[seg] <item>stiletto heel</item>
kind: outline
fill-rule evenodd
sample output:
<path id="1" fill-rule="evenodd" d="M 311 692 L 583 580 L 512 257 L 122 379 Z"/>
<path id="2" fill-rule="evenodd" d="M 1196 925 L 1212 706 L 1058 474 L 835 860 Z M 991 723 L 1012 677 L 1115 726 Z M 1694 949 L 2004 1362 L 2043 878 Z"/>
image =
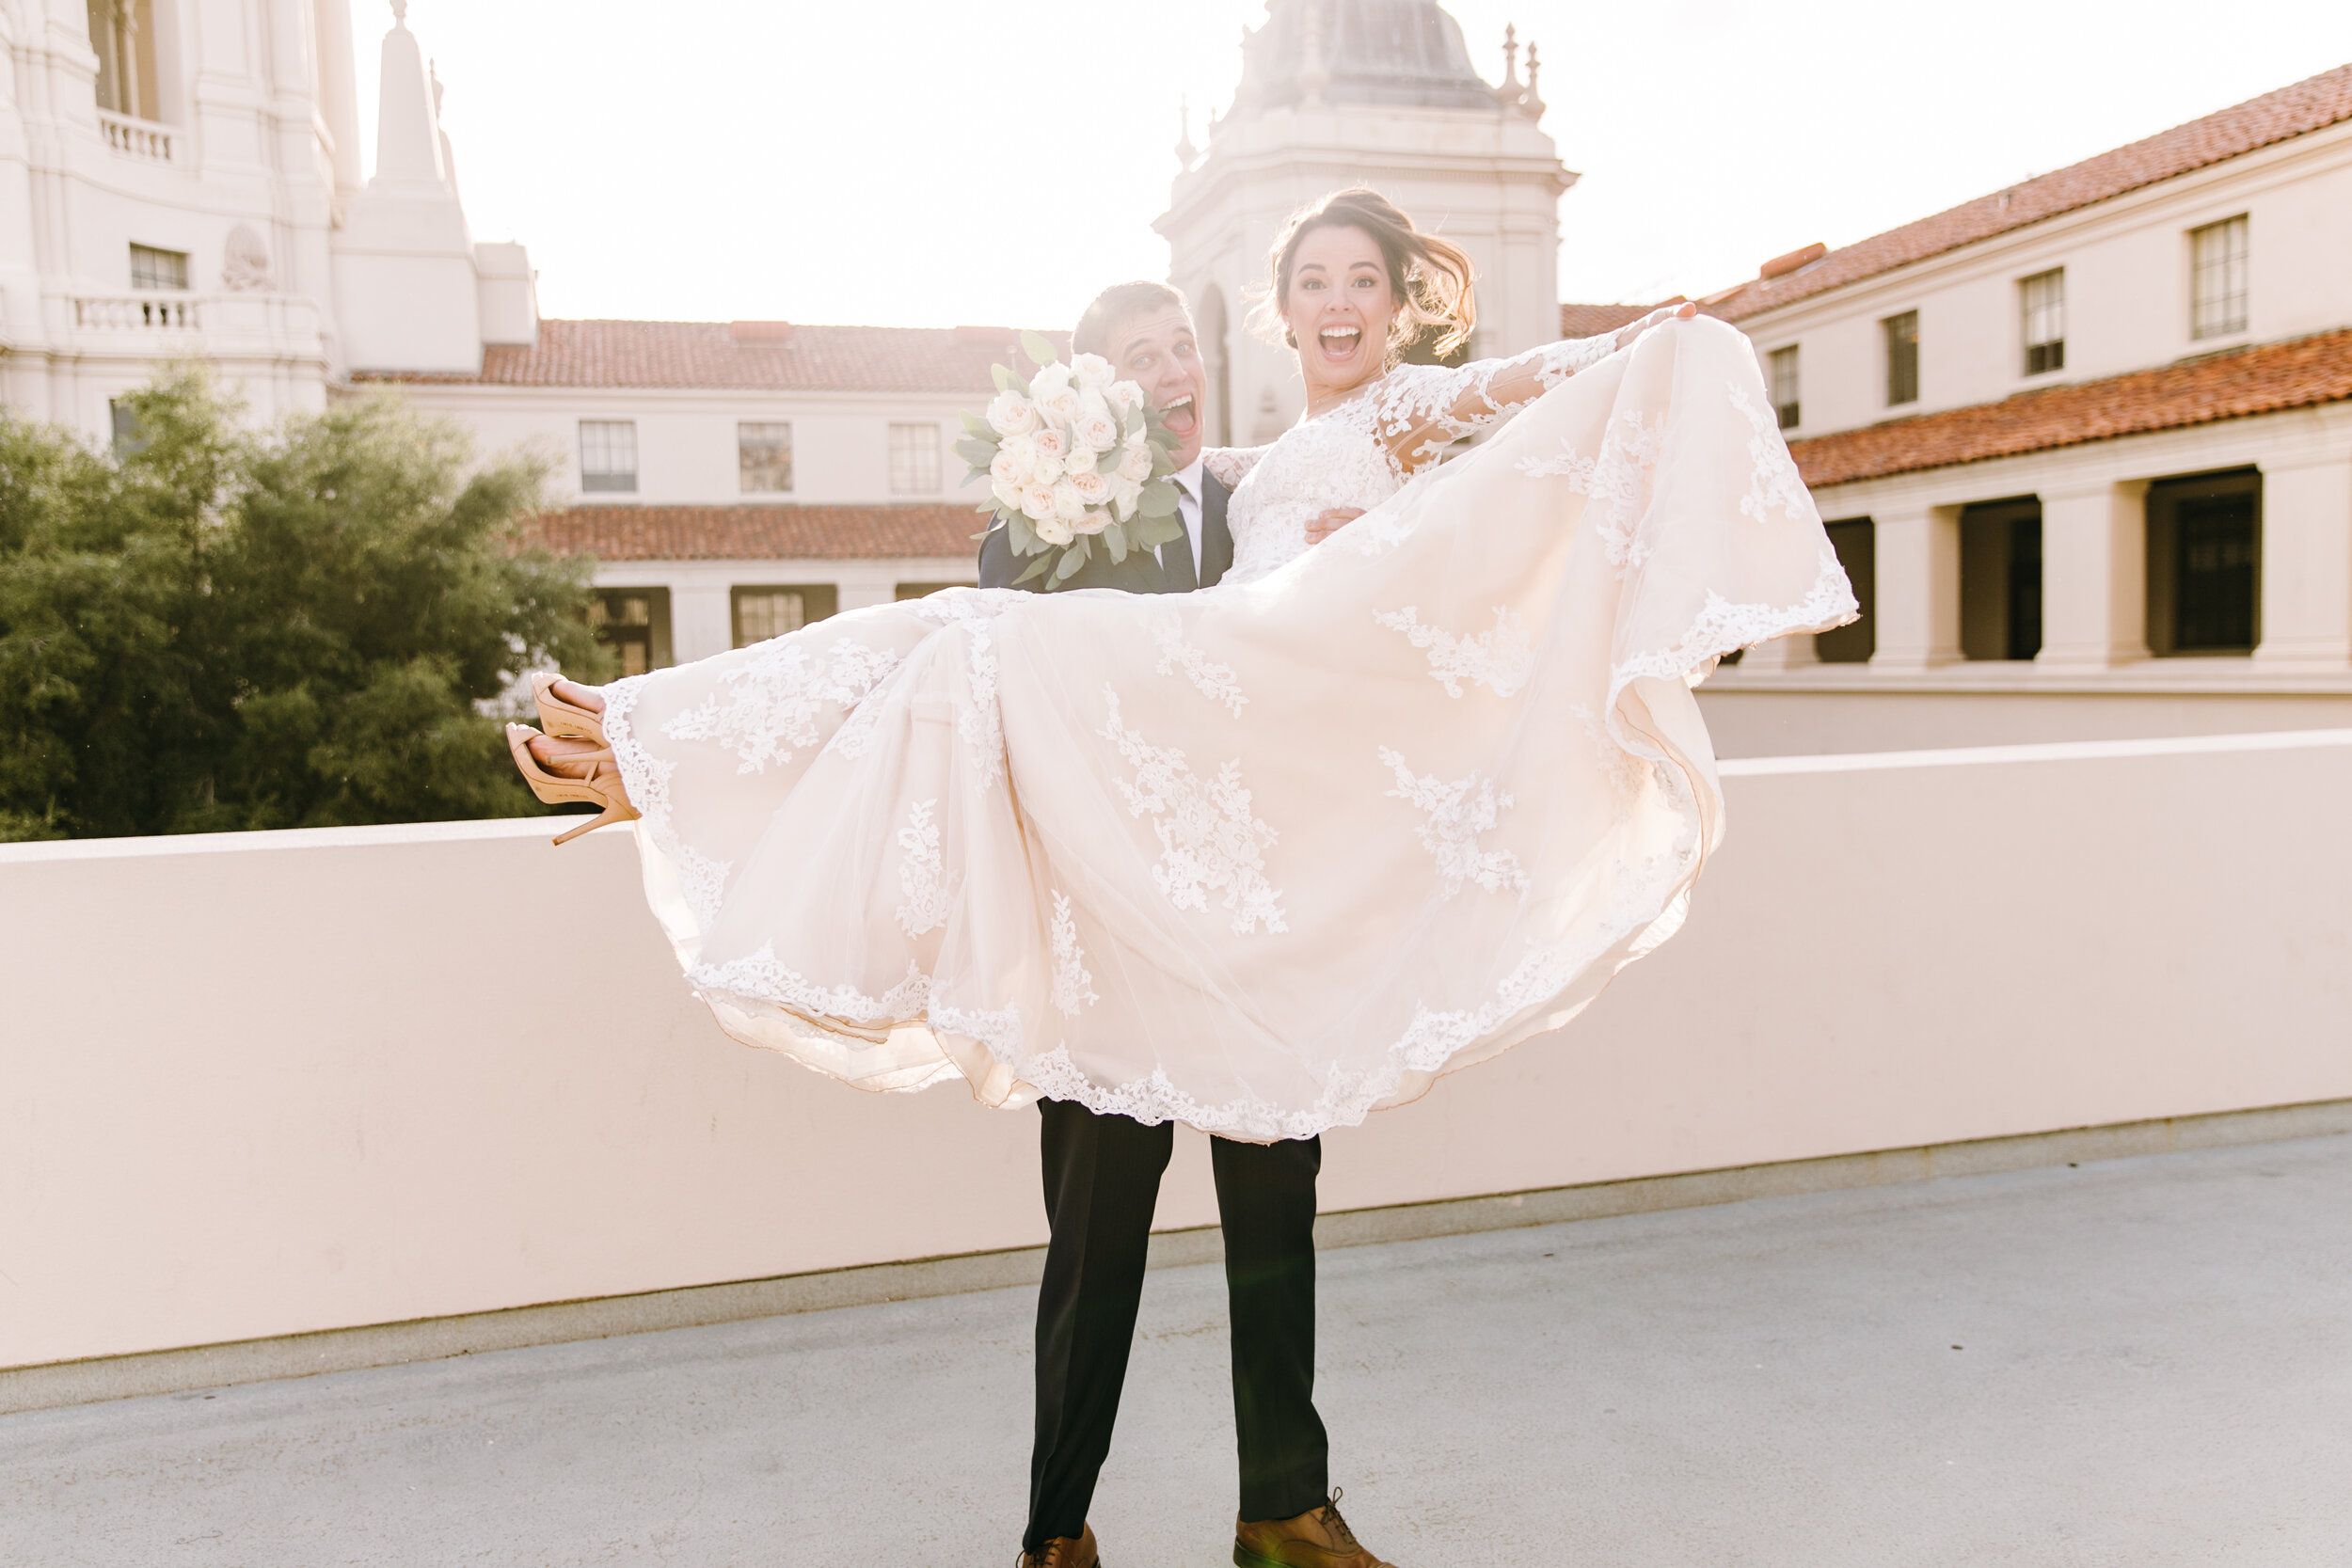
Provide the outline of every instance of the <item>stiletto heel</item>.
<path id="1" fill-rule="evenodd" d="M 548 736 L 591 739 L 602 745 L 606 740 L 601 728 L 601 715 L 566 701 L 553 693 L 552 687 L 563 678 L 559 673 L 539 671 L 529 677 L 544 731 Z"/>
<path id="2" fill-rule="evenodd" d="M 544 803 L 554 804 L 581 801 L 600 804 L 600 814 L 557 835 L 551 842 L 558 847 L 602 825 L 634 819 L 641 816 L 628 800 L 611 749 L 567 755 L 566 760 L 596 765 L 588 779 L 572 778 L 548 771 L 529 750 L 530 741 L 541 734 L 529 726 L 509 723 L 506 728 L 511 755 L 530 790 Z"/>

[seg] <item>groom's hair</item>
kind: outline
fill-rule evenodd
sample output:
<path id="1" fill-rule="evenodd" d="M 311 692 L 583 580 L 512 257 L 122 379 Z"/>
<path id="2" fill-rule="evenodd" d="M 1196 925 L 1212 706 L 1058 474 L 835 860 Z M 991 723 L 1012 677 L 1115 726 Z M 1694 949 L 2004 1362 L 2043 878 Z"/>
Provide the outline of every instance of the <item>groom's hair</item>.
<path id="1" fill-rule="evenodd" d="M 1183 293 L 1167 284 L 1143 279 L 1113 285 L 1097 295 L 1082 313 L 1073 334 L 1073 354 L 1092 354 L 1110 358 L 1117 345 L 1112 341 L 1114 332 L 1125 321 L 1145 310 L 1172 307 L 1188 313 L 1188 304 Z"/>

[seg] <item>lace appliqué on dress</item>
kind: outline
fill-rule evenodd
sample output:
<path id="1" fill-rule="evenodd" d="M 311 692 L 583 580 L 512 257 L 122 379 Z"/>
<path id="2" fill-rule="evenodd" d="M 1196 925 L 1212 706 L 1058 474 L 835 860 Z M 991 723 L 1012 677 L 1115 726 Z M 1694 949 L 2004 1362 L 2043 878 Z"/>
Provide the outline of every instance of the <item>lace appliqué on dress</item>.
<path id="1" fill-rule="evenodd" d="M 899 927 L 910 938 L 918 938 L 945 925 L 950 906 L 940 849 L 940 827 L 932 820 L 936 799 L 912 804 L 909 823 L 898 831 L 897 841 L 902 853 L 898 879 L 907 901 L 897 908 L 896 914 Z"/>
<path id="2" fill-rule="evenodd" d="M 1193 774 L 1181 751 L 1153 747 L 1123 723 L 1118 692 L 1105 684 L 1108 722 L 1099 734 L 1115 745 L 1123 760 L 1137 769 L 1136 781 L 1114 780 L 1134 816 L 1151 816 L 1164 854 L 1152 872 L 1154 883 L 1177 909 L 1206 912 L 1209 892 L 1223 891 L 1222 907 L 1232 914 L 1232 929 L 1239 935 L 1253 935 L 1262 922 L 1270 934 L 1287 930 L 1279 892 L 1265 878 L 1263 849 L 1277 841 L 1277 832 L 1250 813 L 1251 795 L 1241 784 L 1238 758 L 1226 762 L 1213 780 L 1203 781 Z"/>
<path id="3" fill-rule="evenodd" d="M 1227 665 L 1211 661 L 1200 648 L 1184 641 L 1181 623 L 1175 615 L 1163 614 L 1153 622 L 1153 637 L 1162 656 L 1154 668 L 1157 674 L 1169 674 L 1180 669 L 1200 693 L 1227 706 L 1236 719 L 1248 699 L 1239 689 L 1234 671 Z"/>
<path id="4" fill-rule="evenodd" d="M 720 964 L 696 964 L 688 971 L 688 980 L 696 990 L 767 1002 L 804 1016 L 866 1026 L 898 1023 L 920 1016 L 930 1000 L 930 980 L 911 960 L 906 976 L 877 998 L 846 984 L 829 988 L 818 987 L 776 958 L 771 943 L 764 943 L 756 953 Z"/>
<path id="5" fill-rule="evenodd" d="M 1091 974 L 1084 966 L 1085 953 L 1078 943 L 1076 927 L 1068 895 L 1057 892 L 1054 895 L 1054 916 L 1050 926 L 1051 949 L 1054 965 L 1051 1001 L 1065 1016 L 1075 1017 L 1083 1007 L 1101 1000 L 1091 988 Z"/>
<path id="6" fill-rule="evenodd" d="M 800 641 L 787 639 L 768 643 L 744 664 L 719 676 L 728 689 L 724 696 L 712 695 L 699 706 L 675 716 L 661 730 L 670 739 L 709 741 L 732 749 L 739 760 L 739 773 L 764 772 L 769 763 L 789 764 L 795 748 L 818 745 L 819 715 L 853 708 L 898 666 L 898 655 L 844 638 L 813 657 Z"/>
<path id="7" fill-rule="evenodd" d="M 996 616 L 1017 607 L 1025 595 L 1015 589 L 975 589 L 941 593 L 907 602 L 903 607 L 937 626 L 961 625 L 967 634 L 970 701 L 962 705 L 957 720 L 959 734 L 970 749 L 982 788 L 992 787 L 1005 776 L 1005 756 L 997 692 L 998 667 L 990 624 Z"/>
<path id="8" fill-rule="evenodd" d="M 1513 798 L 1475 770 L 1462 780 L 1449 781 L 1414 775 L 1400 753 L 1385 747 L 1379 749 L 1380 760 L 1392 770 L 1398 787 L 1385 794 L 1404 800 L 1424 814 L 1425 821 L 1415 830 L 1421 843 L 1433 853 L 1443 886 L 1443 896 L 1451 900 L 1468 880 L 1489 892 L 1524 890 L 1530 882 L 1513 852 L 1506 850 L 1481 851 L 1477 836 L 1497 827 L 1500 811 L 1513 806 Z"/>
<path id="9" fill-rule="evenodd" d="M 1597 454 L 1588 458 L 1564 438 L 1561 452 L 1548 458 L 1522 457 L 1515 467 L 1531 478 L 1564 478 L 1570 490 L 1589 497 L 1588 514 L 1603 542 L 1607 561 L 1624 572 L 1641 567 L 1649 556 L 1649 545 L 1639 536 L 1654 483 L 1656 466 L 1665 435 L 1665 417 L 1661 414 L 1654 423 L 1645 421 L 1638 410 L 1626 408 L 1607 427 Z"/>
<path id="10" fill-rule="evenodd" d="M 1377 625 L 1405 634 L 1414 647 L 1426 650 L 1432 677 L 1441 683 L 1449 697 L 1461 698 L 1464 681 L 1486 685 L 1499 697 L 1511 698 L 1525 683 L 1533 667 L 1533 649 L 1519 615 L 1506 607 L 1494 608 L 1495 626 L 1486 632 L 1460 636 L 1419 623 L 1417 607 L 1408 606 L 1398 611 L 1375 611 L 1374 618 Z"/>
<path id="11" fill-rule="evenodd" d="M 1751 483 L 1740 506 L 1741 515 L 1763 522 L 1773 512 L 1800 520 L 1809 517 L 1814 504 L 1774 420 L 1755 404 L 1735 383 L 1727 388 L 1730 402 L 1752 427 L 1748 447 L 1753 468 Z"/>

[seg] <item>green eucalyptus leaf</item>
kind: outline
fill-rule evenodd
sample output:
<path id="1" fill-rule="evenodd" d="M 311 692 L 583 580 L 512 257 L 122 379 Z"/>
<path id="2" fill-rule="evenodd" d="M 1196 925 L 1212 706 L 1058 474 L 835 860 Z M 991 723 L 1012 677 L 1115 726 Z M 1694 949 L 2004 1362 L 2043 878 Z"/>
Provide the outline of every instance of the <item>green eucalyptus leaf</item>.
<path id="1" fill-rule="evenodd" d="M 1049 556 L 1040 554 L 1028 568 L 1013 580 L 1013 587 L 1026 582 L 1047 572 L 1054 565 L 1053 559 Z"/>
<path id="2" fill-rule="evenodd" d="M 999 440 L 993 427 L 981 417 L 967 410 L 959 412 L 964 430 L 969 434 L 988 440 L 993 443 Z"/>
<path id="3" fill-rule="evenodd" d="M 1107 525 L 1099 536 L 1102 540 L 1113 564 L 1122 563 L 1128 552 L 1128 546 L 1121 524 L 1115 521 Z"/>
<path id="4" fill-rule="evenodd" d="M 976 471 L 987 471 L 999 449 L 997 443 L 982 440 L 975 436 L 965 436 L 954 442 L 953 451 L 971 464 Z"/>
<path id="5" fill-rule="evenodd" d="M 1041 335 L 1033 331 L 1024 331 L 1021 340 L 1023 349 L 1036 365 L 1041 367 L 1054 363 L 1058 359 L 1057 353 L 1050 341 Z"/>
<path id="6" fill-rule="evenodd" d="M 1173 517 L 1179 514 L 1180 498 L 1175 486 L 1167 483 L 1154 483 L 1146 485 L 1138 498 L 1137 510 L 1140 515 L 1150 518 Z"/>

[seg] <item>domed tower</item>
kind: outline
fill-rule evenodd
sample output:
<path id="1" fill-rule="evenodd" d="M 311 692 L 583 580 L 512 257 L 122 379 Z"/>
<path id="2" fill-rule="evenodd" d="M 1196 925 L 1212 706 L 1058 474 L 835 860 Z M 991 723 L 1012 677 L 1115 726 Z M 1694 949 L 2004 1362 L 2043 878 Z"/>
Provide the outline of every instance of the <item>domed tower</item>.
<path id="1" fill-rule="evenodd" d="M 1211 443 L 1255 445 L 1295 420 L 1303 396 L 1288 353 L 1251 339 L 1243 322 L 1264 281 L 1268 246 L 1295 211 L 1337 187 L 1368 183 L 1469 252 L 1479 267 L 1477 355 L 1511 353 L 1559 337 L 1557 199 L 1576 182 L 1541 125 L 1535 46 L 1528 45 L 1528 78 L 1518 77 L 1516 39 L 1506 30 L 1502 85 L 1488 85 L 1474 68 L 1459 24 L 1433 0 L 1269 0 L 1265 22 L 1243 37 L 1244 71 L 1230 109 L 1212 123 L 1205 155 L 1183 139 L 1169 209 L 1154 224 L 1172 247 L 1170 279 L 1192 299 L 1211 368 Z"/>

